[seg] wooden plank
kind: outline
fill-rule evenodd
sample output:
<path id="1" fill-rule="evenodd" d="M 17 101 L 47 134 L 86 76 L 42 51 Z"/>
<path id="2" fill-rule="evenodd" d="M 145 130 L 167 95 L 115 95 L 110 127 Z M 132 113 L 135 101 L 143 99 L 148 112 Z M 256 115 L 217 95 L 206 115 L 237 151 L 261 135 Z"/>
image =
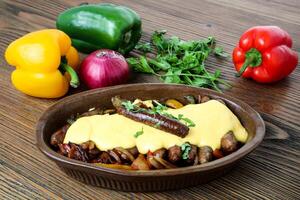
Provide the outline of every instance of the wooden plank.
<path id="1" fill-rule="evenodd" d="M 61 199 L 60 197 L 55 195 L 44 188 L 33 182 L 27 179 L 23 176 L 15 172 L 1 163 L 0 166 L 0 188 L 1 186 L 0 195 L 0 199 L 29 199 L 27 200 L 34 199 Z"/>

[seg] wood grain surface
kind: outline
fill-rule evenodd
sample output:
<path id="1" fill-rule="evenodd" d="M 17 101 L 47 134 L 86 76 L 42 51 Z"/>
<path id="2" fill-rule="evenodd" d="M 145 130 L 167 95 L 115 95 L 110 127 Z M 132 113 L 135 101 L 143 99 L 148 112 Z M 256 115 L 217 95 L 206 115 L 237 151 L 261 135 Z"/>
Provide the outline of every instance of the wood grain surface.
<path id="1" fill-rule="evenodd" d="M 244 101 L 260 112 L 266 122 L 267 132 L 263 143 L 251 154 L 237 165 L 233 171 L 221 178 L 204 185 L 180 190 L 156 193 L 128 193 L 103 189 L 82 184 L 68 177 L 51 161 L 46 158 L 37 148 L 35 144 L 35 125 L 44 110 L 57 101 L 29 97 L 15 90 L 10 81 L 10 75 L 14 68 L 10 67 L 1 55 L 0 65 L 0 199 L 299 199 L 300 185 L 300 72 L 299 66 L 289 77 L 275 84 L 264 85 L 248 80 L 235 78 L 231 59 L 221 61 L 211 57 L 206 64 L 211 69 L 221 68 L 224 79 L 228 80 L 234 87 L 224 92 Z M 148 40 L 151 33 L 158 29 L 167 29 L 169 35 L 177 35 L 184 39 L 191 39 L 202 38 L 212 35 L 216 37 L 218 42 L 226 51 L 230 53 L 241 35 L 247 28 L 257 25 L 277 25 L 288 31 L 292 37 L 294 42 L 293 49 L 300 52 L 300 0 L 270 0 L 266 1 L 252 0 L 184 0 L 112 0 L 108 2 L 129 6 L 139 13 L 143 21 L 143 40 Z M 59 13 L 72 6 L 78 5 L 84 1 L 50 0 L 0 0 L 0 51 L 2 56 L 9 43 L 28 32 L 44 28 L 54 28 L 56 18 Z M 155 82 L 160 81 L 153 77 L 144 75 L 135 75 L 130 82 Z M 79 92 L 83 89 L 70 91 L 70 94 Z"/>

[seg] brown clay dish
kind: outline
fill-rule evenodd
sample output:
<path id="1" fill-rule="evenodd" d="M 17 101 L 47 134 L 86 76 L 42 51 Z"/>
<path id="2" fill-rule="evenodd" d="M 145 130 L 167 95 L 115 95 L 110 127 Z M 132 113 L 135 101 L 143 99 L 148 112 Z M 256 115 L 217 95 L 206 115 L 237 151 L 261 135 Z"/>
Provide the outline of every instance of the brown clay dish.
<path id="1" fill-rule="evenodd" d="M 231 169 L 237 161 L 251 152 L 260 144 L 263 139 L 265 132 L 265 126 L 263 121 L 259 114 L 248 105 L 238 100 L 228 96 L 211 90 L 180 85 L 168 84 L 132 84 L 130 85 L 123 85 L 93 90 L 77 94 L 64 98 L 48 109 L 44 113 L 37 123 L 37 145 L 41 151 L 51 159 L 55 161 L 58 166 L 69 175 L 74 178 L 85 183 L 106 188 L 127 191 L 159 191 L 183 188 L 204 183 L 223 175 Z M 55 152 L 50 146 L 50 138 L 54 131 L 63 126 L 71 115 L 78 113 L 82 113 L 93 107 L 107 108 L 112 107 L 111 97 L 119 95 L 126 99 L 133 100 L 137 98 L 148 99 L 155 99 L 172 98 L 180 100 L 187 95 L 205 95 L 215 99 L 222 99 L 238 118 L 249 133 L 248 141 L 241 148 L 229 155 L 217 160 L 203 164 L 194 166 L 173 169 L 151 170 L 147 171 L 139 170 L 136 171 L 128 170 L 111 169 L 67 158 Z"/>

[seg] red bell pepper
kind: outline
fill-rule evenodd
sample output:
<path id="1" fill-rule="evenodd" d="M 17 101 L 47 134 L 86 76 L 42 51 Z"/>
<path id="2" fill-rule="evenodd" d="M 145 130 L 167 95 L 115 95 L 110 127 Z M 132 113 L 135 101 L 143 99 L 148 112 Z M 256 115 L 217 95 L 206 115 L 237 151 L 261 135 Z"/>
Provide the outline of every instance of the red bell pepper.
<path id="1" fill-rule="evenodd" d="M 251 78 L 258 82 L 265 83 L 269 83 L 273 82 L 278 81 L 289 75 L 296 67 L 298 62 L 298 57 L 297 53 L 291 49 L 292 45 L 292 40 L 290 36 L 287 32 L 276 26 L 258 26 L 248 29 L 241 37 L 238 45 L 233 51 L 233 62 L 238 73 L 237 76 L 242 76 L 246 78 Z"/>

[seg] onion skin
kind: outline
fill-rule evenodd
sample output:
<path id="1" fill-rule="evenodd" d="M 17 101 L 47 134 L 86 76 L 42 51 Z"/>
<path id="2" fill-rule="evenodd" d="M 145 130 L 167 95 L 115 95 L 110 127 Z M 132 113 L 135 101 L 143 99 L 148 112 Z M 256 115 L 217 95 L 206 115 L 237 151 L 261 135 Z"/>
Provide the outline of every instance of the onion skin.
<path id="1" fill-rule="evenodd" d="M 106 49 L 102 49 L 93 52 L 84 59 L 81 65 L 79 73 L 80 79 L 86 84 L 88 88 L 92 89 L 94 88 L 98 88 L 126 83 L 128 79 L 129 75 L 129 68 L 128 64 L 123 56 L 119 53 L 115 51 Z"/>

